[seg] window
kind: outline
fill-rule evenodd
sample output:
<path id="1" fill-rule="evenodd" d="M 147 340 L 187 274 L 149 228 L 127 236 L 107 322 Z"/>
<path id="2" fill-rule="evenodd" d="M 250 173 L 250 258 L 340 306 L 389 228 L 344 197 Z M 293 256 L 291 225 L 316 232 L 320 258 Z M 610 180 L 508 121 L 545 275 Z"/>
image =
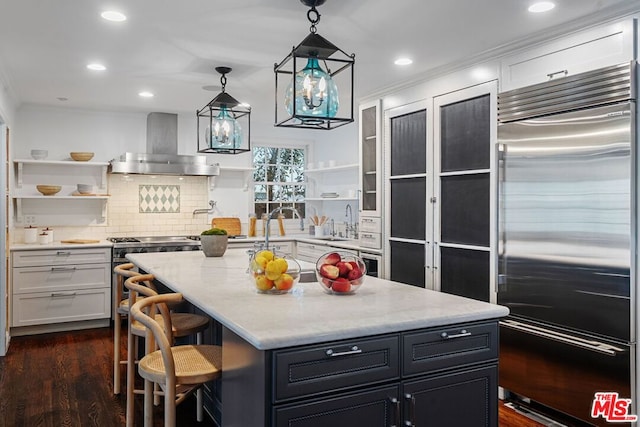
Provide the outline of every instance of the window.
<path id="1" fill-rule="evenodd" d="M 258 218 L 278 207 L 294 207 L 304 218 L 305 212 L 306 183 L 304 174 L 306 153 L 305 148 L 256 147 L 252 148 L 254 172 L 253 178 L 254 184 L 254 212 Z M 293 218 L 293 212 L 286 210 L 282 212 L 285 218 Z"/>

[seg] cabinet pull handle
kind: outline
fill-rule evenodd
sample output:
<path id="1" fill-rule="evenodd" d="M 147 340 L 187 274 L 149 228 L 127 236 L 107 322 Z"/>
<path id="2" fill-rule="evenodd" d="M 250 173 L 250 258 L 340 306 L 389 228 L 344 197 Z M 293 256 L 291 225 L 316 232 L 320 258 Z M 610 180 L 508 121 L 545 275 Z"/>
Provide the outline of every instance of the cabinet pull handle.
<path id="1" fill-rule="evenodd" d="M 394 397 L 390 397 L 389 400 L 392 405 L 393 405 L 394 409 L 394 421 L 392 425 L 389 427 L 400 427 L 401 420 L 400 419 L 400 403 L 398 399 Z"/>
<path id="2" fill-rule="evenodd" d="M 76 267 L 51 267 L 51 271 L 72 271 L 76 270 Z"/>
<path id="3" fill-rule="evenodd" d="M 71 252 L 69 251 L 57 251 L 56 254 L 58 256 L 70 256 L 71 254 Z"/>
<path id="4" fill-rule="evenodd" d="M 405 401 L 406 399 L 409 403 L 409 419 L 404 421 L 405 426 L 410 427 L 415 427 L 415 397 L 409 393 L 404 394 Z"/>
<path id="5" fill-rule="evenodd" d="M 469 336 L 472 334 L 463 328 L 460 332 L 461 333 L 450 335 L 446 333 L 448 332 L 443 332 L 439 335 L 444 339 L 452 339 Z"/>
<path id="6" fill-rule="evenodd" d="M 362 349 L 361 349 L 354 345 L 355 346 L 352 346 L 350 350 L 341 352 L 336 352 L 335 353 L 333 349 L 330 349 L 326 350 L 325 354 L 330 357 L 336 357 L 349 355 L 362 353 Z"/>
<path id="7" fill-rule="evenodd" d="M 556 75 L 560 74 L 564 74 L 564 76 L 567 76 L 568 74 L 568 70 L 564 69 L 566 70 L 555 71 L 557 72 L 548 73 L 547 75 L 549 79 L 553 79 Z"/>
<path id="8" fill-rule="evenodd" d="M 51 297 L 54 298 L 74 297 L 76 296 L 76 292 L 54 292 L 56 293 L 51 293 Z"/>

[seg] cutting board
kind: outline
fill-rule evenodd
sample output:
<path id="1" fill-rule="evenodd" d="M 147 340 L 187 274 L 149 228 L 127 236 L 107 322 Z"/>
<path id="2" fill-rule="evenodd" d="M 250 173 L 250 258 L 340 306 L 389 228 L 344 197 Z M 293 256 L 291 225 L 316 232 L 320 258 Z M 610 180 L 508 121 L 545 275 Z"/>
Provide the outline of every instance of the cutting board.
<path id="1" fill-rule="evenodd" d="M 213 218 L 211 223 L 213 227 L 221 228 L 227 231 L 227 235 L 232 236 L 241 235 L 241 223 L 239 218 L 235 217 L 220 217 L 218 218 Z"/>
<path id="2" fill-rule="evenodd" d="M 99 243 L 100 241 L 101 240 L 87 239 L 71 239 L 67 240 L 61 240 L 61 243 L 80 244 Z"/>

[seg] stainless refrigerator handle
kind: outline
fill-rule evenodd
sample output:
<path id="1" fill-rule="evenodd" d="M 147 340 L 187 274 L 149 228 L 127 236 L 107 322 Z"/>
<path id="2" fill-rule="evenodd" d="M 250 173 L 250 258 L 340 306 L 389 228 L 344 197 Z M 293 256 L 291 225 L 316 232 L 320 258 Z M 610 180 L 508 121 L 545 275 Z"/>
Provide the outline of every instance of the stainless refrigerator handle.
<path id="1" fill-rule="evenodd" d="M 495 153 L 498 166 L 497 168 L 496 191 L 497 196 L 495 202 L 497 237 L 497 281 L 496 283 L 498 292 L 502 291 L 506 291 L 506 264 L 505 260 L 506 240 L 504 217 L 504 206 L 501 197 L 504 193 L 504 185 L 506 181 L 506 157 L 507 145 L 504 143 L 498 143 L 495 147 L 496 153 Z"/>
<path id="2" fill-rule="evenodd" d="M 624 352 L 625 349 L 617 347 L 604 343 L 592 340 L 586 340 L 573 336 L 526 324 L 511 320 L 506 320 L 498 322 L 502 326 L 530 334 L 560 342 L 589 350 L 594 351 L 610 356 L 616 356 L 618 352 Z"/>

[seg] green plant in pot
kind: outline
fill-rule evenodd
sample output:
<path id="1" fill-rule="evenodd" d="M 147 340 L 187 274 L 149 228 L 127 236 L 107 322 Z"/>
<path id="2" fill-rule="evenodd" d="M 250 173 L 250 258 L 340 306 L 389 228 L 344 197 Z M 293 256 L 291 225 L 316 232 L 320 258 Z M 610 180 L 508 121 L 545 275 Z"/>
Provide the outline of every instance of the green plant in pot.
<path id="1" fill-rule="evenodd" d="M 203 231 L 200 236 L 201 246 L 203 253 L 208 257 L 222 257 L 226 250 L 228 245 L 228 235 L 226 230 L 219 228 L 211 228 L 211 229 Z"/>

